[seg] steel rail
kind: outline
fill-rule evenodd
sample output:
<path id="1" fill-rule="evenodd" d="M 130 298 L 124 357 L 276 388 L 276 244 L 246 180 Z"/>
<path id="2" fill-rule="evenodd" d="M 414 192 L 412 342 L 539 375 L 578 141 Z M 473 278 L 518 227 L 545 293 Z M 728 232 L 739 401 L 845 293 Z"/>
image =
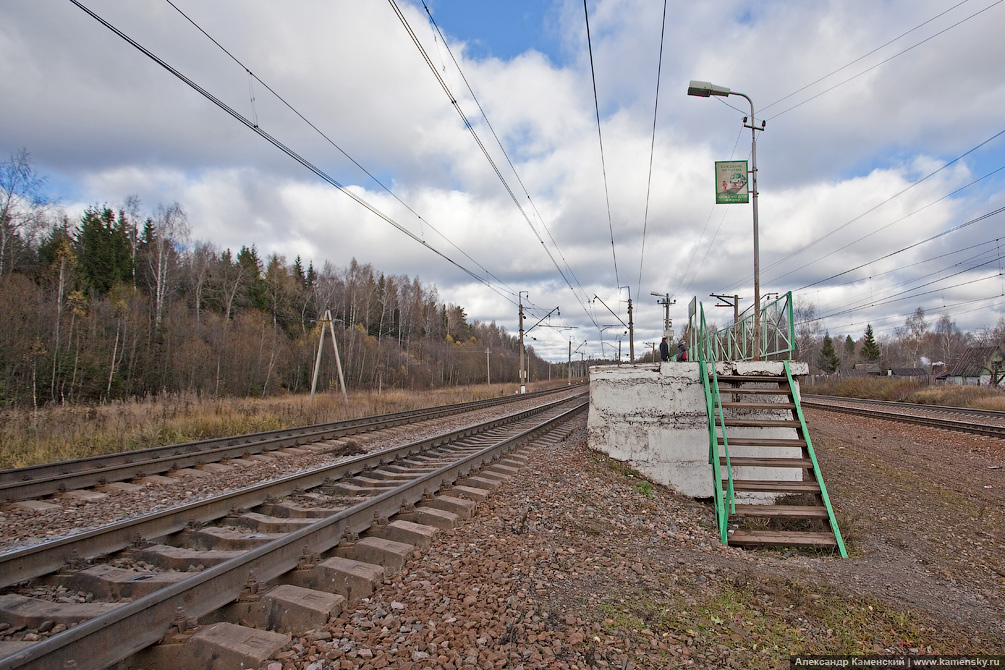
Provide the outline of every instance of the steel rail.
<path id="1" fill-rule="evenodd" d="M 999 438 L 1005 438 L 1005 426 L 999 426 L 940 418 L 906 414 L 888 411 L 834 404 L 825 401 L 809 400 L 807 395 L 803 395 L 801 402 L 804 407 L 851 414 L 903 423 L 907 423 Z"/>
<path id="2" fill-rule="evenodd" d="M 548 430 L 586 408 L 588 403 L 581 401 L 577 406 L 516 435 L 484 448 L 468 456 L 306 527 L 132 602 L 0 660 L 2 670 L 69 668 L 84 670 L 105 668 L 162 639 L 182 610 L 186 616 L 199 618 L 237 599 L 252 575 L 260 582 L 272 580 L 296 568 L 304 556 L 319 555 L 337 546 L 347 534 L 363 532 L 371 526 L 375 517 L 390 517 L 407 504 L 413 504 L 472 470 L 498 458 L 510 450 Z"/>
<path id="3" fill-rule="evenodd" d="M 556 390 L 542 391 L 522 396 L 505 397 L 349 420 L 341 422 L 261 432 L 103 455 L 0 471 L 0 503 L 37 498 L 67 490 L 86 488 L 242 456 L 336 438 L 490 407 L 532 397 L 567 391 L 569 386 Z"/>
<path id="4" fill-rule="evenodd" d="M 933 405 L 892 401 L 812 394 L 802 394 L 802 397 L 813 400 L 840 402 L 858 403 L 894 409 L 899 408 L 911 410 L 918 410 L 986 417 L 1005 421 L 1005 411 L 987 410 L 971 408 L 965 408 L 937 405 Z"/>
<path id="5" fill-rule="evenodd" d="M 59 570 L 62 566 L 108 554 L 127 548 L 139 539 L 148 540 L 178 532 L 191 522 L 206 523 L 225 517 L 236 508 L 250 508 L 261 504 L 270 496 L 278 498 L 289 495 L 296 490 L 320 486 L 330 479 L 354 475 L 404 457 L 527 418 L 554 408 L 583 395 L 564 399 L 403 445 L 361 455 L 341 462 L 229 492 L 214 497 L 101 527 L 75 535 L 0 554 L 0 587 L 6 587 Z"/>

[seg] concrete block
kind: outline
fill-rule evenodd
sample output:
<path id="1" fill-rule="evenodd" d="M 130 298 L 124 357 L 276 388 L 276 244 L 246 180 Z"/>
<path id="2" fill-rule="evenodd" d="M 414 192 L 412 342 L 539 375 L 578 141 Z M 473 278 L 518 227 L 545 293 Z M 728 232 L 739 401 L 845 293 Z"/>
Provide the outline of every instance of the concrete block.
<path id="1" fill-rule="evenodd" d="M 106 564 L 101 564 L 58 579 L 73 591 L 92 592 L 96 598 L 109 600 L 134 599 L 148 594 L 184 579 L 188 574 L 181 572 L 146 572 L 114 567 Z"/>
<path id="2" fill-rule="evenodd" d="M 233 458 L 222 462 L 230 466 L 246 467 L 254 465 L 254 461 L 243 458 Z"/>
<path id="3" fill-rule="evenodd" d="M 460 516 L 455 513 L 432 507 L 426 506 L 419 506 L 413 513 L 405 515 L 398 515 L 399 519 L 437 528 L 440 529 L 450 529 L 455 527 L 460 524 Z"/>
<path id="4" fill-rule="evenodd" d="M 207 463 L 195 466 L 196 470 L 212 474 L 231 472 L 232 468 L 222 463 Z"/>
<path id="5" fill-rule="evenodd" d="M 93 602 L 89 603 L 60 603 L 27 597 L 16 594 L 0 595 L 0 623 L 7 623 L 13 626 L 23 626 L 27 628 L 36 628 L 46 621 L 67 625 L 74 624 L 105 614 L 120 606 L 118 603 Z"/>
<path id="6" fill-rule="evenodd" d="M 272 454 L 276 452 L 272 452 L 268 454 L 261 453 L 255 454 L 250 455 L 246 457 L 248 460 L 262 462 L 269 462 L 275 460 Z"/>
<path id="7" fill-rule="evenodd" d="M 383 566 L 388 572 L 402 569 L 414 550 L 412 545 L 376 537 L 366 537 L 350 546 L 340 546 L 335 549 L 335 555 L 342 557 Z"/>
<path id="8" fill-rule="evenodd" d="M 506 475 L 510 477 L 514 476 L 519 473 L 520 468 L 506 464 L 502 461 L 491 466 L 488 472 L 495 472 Z"/>
<path id="9" fill-rule="evenodd" d="M 201 478 L 211 476 L 210 473 L 197 470 L 193 468 L 183 468 L 181 469 L 172 470 L 167 473 L 167 477 L 174 478 L 196 477 Z"/>
<path id="10" fill-rule="evenodd" d="M 140 491 L 144 488 L 144 484 L 123 482 L 114 482 L 101 487 L 100 487 L 99 491 L 103 493 L 119 492 L 132 493 Z"/>
<path id="11" fill-rule="evenodd" d="M 46 512 L 57 511 L 63 508 L 59 505 L 54 503 L 37 500 L 25 500 L 12 503 L 11 507 L 18 509 L 37 512 Z"/>
<path id="12" fill-rule="evenodd" d="M 182 536 L 178 538 L 179 543 L 184 543 L 192 549 L 205 550 L 247 550 L 259 547 L 283 536 L 283 533 L 272 533 L 251 531 L 220 527 L 207 527 L 196 531 L 185 531 Z"/>
<path id="13" fill-rule="evenodd" d="M 265 533 L 290 533 L 316 522 L 316 519 L 308 518 L 282 518 L 251 512 L 238 517 L 233 521 L 238 525 Z"/>
<path id="14" fill-rule="evenodd" d="M 154 670 L 175 670 L 179 668 L 189 668 L 201 670 L 234 670 L 239 669 L 256 670 L 290 643 L 290 635 L 255 629 L 223 622 L 202 628 L 184 643 L 160 645 L 137 657 L 138 666 Z"/>
<path id="15" fill-rule="evenodd" d="M 136 551 L 136 559 L 167 570 L 187 571 L 191 568 L 214 566 L 241 555 L 243 551 L 223 551 L 219 550 L 205 551 L 198 551 L 165 545 L 156 545 Z"/>
<path id="16" fill-rule="evenodd" d="M 431 543 L 433 538 L 438 532 L 437 528 L 406 520 L 400 520 L 396 519 L 383 528 L 378 530 L 371 529 L 371 535 L 393 541 L 411 545 L 420 549 L 426 549 Z"/>
<path id="17" fill-rule="evenodd" d="M 295 570 L 286 574 L 281 578 L 284 582 L 303 587 L 340 595 L 350 603 L 354 603 L 372 594 L 376 584 L 383 580 L 385 571 L 382 566 L 337 556 L 327 559 L 310 570 Z"/>
<path id="18" fill-rule="evenodd" d="M 338 616 L 345 606 L 346 598 L 341 595 L 290 585 L 281 585 L 269 591 L 262 598 L 268 609 L 268 629 L 285 633 L 298 633 L 322 628 L 330 619 Z"/>
<path id="19" fill-rule="evenodd" d="M 464 485 L 455 485 L 451 490 L 451 492 L 475 502 L 480 502 L 486 500 L 489 494 L 488 490 L 481 488 L 477 488 Z"/>
<path id="20" fill-rule="evenodd" d="M 511 475 L 496 471 L 492 468 L 484 469 L 477 473 L 477 477 L 485 479 L 493 480 L 501 484 L 511 478 Z"/>
<path id="21" fill-rule="evenodd" d="M 108 495 L 94 490 L 81 489 L 79 490 L 73 490 L 60 494 L 60 498 L 85 502 L 93 502 L 102 500 L 108 497 Z"/>
<path id="22" fill-rule="evenodd" d="M 457 482 L 462 487 L 483 489 L 487 491 L 491 491 L 497 489 L 500 484 L 500 480 L 484 477 L 479 473 L 478 475 L 464 478 Z M 455 491 L 459 487 L 455 487 Z"/>
<path id="23" fill-rule="evenodd" d="M 430 500 L 422 502 L 422 506 L 446 511 L 457 515 L 463 519 L 470 518 L 473 514 L 476 506 L 476 502 L 470 499 L 466 499 L 448 495 L 439 495 Z"/>
<path id="24" fill-rule="evenodd" d="M 176 480 L 162 475 L 150 475 L 137 480 L 137 483 L 146 485 L 147 484 L 172 484 L 176 483 Z"/>

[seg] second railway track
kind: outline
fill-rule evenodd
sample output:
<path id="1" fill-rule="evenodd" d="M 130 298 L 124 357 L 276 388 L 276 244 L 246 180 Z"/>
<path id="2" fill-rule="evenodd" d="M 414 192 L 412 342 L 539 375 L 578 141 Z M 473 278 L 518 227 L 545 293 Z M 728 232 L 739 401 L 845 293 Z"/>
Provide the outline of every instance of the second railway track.
<path id="1" fill-rule="evenodd" d="M 0 555 L 0 573 L 6 591 L 0 598 L 0 622 L 8 624 L 2 634 L 9 640 L 11 628 L 35 631 L 24 635 L 19 644 L 0 643 L 0 668 L 105 668 L 161 640 L 175 643 L 148 653 L 143 667 L 188 667 L 186 659 L 214 636 L 243 636 L 245 653 L 258 645 L 280 645 L 301 628 L 366 591 L 367 580 L 394 570 L 438 527 L 447 527 L 503 479 L 514 475 L 521 459 L 509 452 L 566 422 L 586 408 L 584 393 L 474 426 L 361 456 L 340 463 L 86 533 Z M 76 602 L 64 594 L 90 593 L 89 602 Z M 283 585 L 266 593 L 262 584 L 278 580 Z M 257 627 L 249 628 L 225 621 L 242 619 Z M 193 635 L 190 624 L 197 619 L 205 625 Z M 212 615 L 222 620 L 217 625 L 205 619 Z M 490 464 L 483 475 L 472 472 Z M 197 638 L 195 646 L 186 646 L 189 638 Z"/>
<path id="2" fill-rule="evenodd" d="M 803 407 L 851 414 L 867 417 L 944 429 L 1005 439 L 1005 413 L 993 411 L 894 402 L 807 394 L 802 394 L 801 403 Z"/>

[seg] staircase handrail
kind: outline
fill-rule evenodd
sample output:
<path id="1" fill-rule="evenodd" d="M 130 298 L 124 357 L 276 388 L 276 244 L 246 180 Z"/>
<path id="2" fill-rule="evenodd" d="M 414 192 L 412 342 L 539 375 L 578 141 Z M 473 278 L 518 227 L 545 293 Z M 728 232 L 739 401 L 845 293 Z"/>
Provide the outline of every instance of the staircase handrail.
<path id="1" fill-rule="evenodd" d="M 703 305 L 699 305 L 696 328 L 691 328 L 692 337 L 700 345 L 692 347 L 692 355 L 696 353 L 703 385 L 709 428 L 709 461 L 713 471 L 713 489 L 716 508 L 716 518 L 720 533 L 721 543 L 728 544 L 728 518 L 730 513 L 735 512 L 735 496 L 728 444 L 725 428 L 725 419 L 721 401 L 715 363 L 718 351 L 714 344 L 715 338 L 708 338 Z M 719 422 L 722 427 L 722 453 L 726 460 L 726 487 L 723 491 L 719 453 L 718 434 L 716 423 L 716 411 L 718 411 Z"/>
<path id="2" fill-rule="evenodd" d="M 812 463 L 815 480 L 819 487 L 821 498 L 826 508 L 830 527 L 834 535 L 840 555 L 846 559 L 848 555 L 842 537 L 815 454 L 810 436 L 801 407 L 799 396 L 790 367 L 790 362 L 786 360 L 783 364 L 790 391 L 795 407 L 795 413 L 800 424 L 802 437 L 805 441 L 807 451 Z"/>
<path id="3" fill-rule="evenodd" d="M 755 359 L 753 345 L 755 328 L 760 328 L 761 336 L 760 359 L 784 356 L 789 360 L 795 348 L 795 336 L 792 291 L 781 295 L 773 301 L 765 303 L 756 317 L 752 305 L 740 315 L 728 328 L 712 330 L 704 328 L 699 335 L 696 329 L 692 329 L 692 346 L 698 346 L 712 352 L 715 360 L 729 360 L 734 361 Z"/>

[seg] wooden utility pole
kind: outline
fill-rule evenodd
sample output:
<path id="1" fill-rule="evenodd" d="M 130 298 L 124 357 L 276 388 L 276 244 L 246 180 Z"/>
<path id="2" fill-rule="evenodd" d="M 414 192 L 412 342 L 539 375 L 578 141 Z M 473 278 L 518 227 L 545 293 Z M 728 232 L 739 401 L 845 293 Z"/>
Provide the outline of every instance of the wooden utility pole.
<path id="1" fill-rule="evenodd" d="M 329 310 L 326 310 L 322 319 L 322 325 L 314 370 L 313 375 L 310 402 L 314 399 L 319 372 L 326 328 L 329 330 L 337 367 L 340 384 L 345 403 L 348 404 L 347 392 L 333 325 L 333 321 Z"/>

